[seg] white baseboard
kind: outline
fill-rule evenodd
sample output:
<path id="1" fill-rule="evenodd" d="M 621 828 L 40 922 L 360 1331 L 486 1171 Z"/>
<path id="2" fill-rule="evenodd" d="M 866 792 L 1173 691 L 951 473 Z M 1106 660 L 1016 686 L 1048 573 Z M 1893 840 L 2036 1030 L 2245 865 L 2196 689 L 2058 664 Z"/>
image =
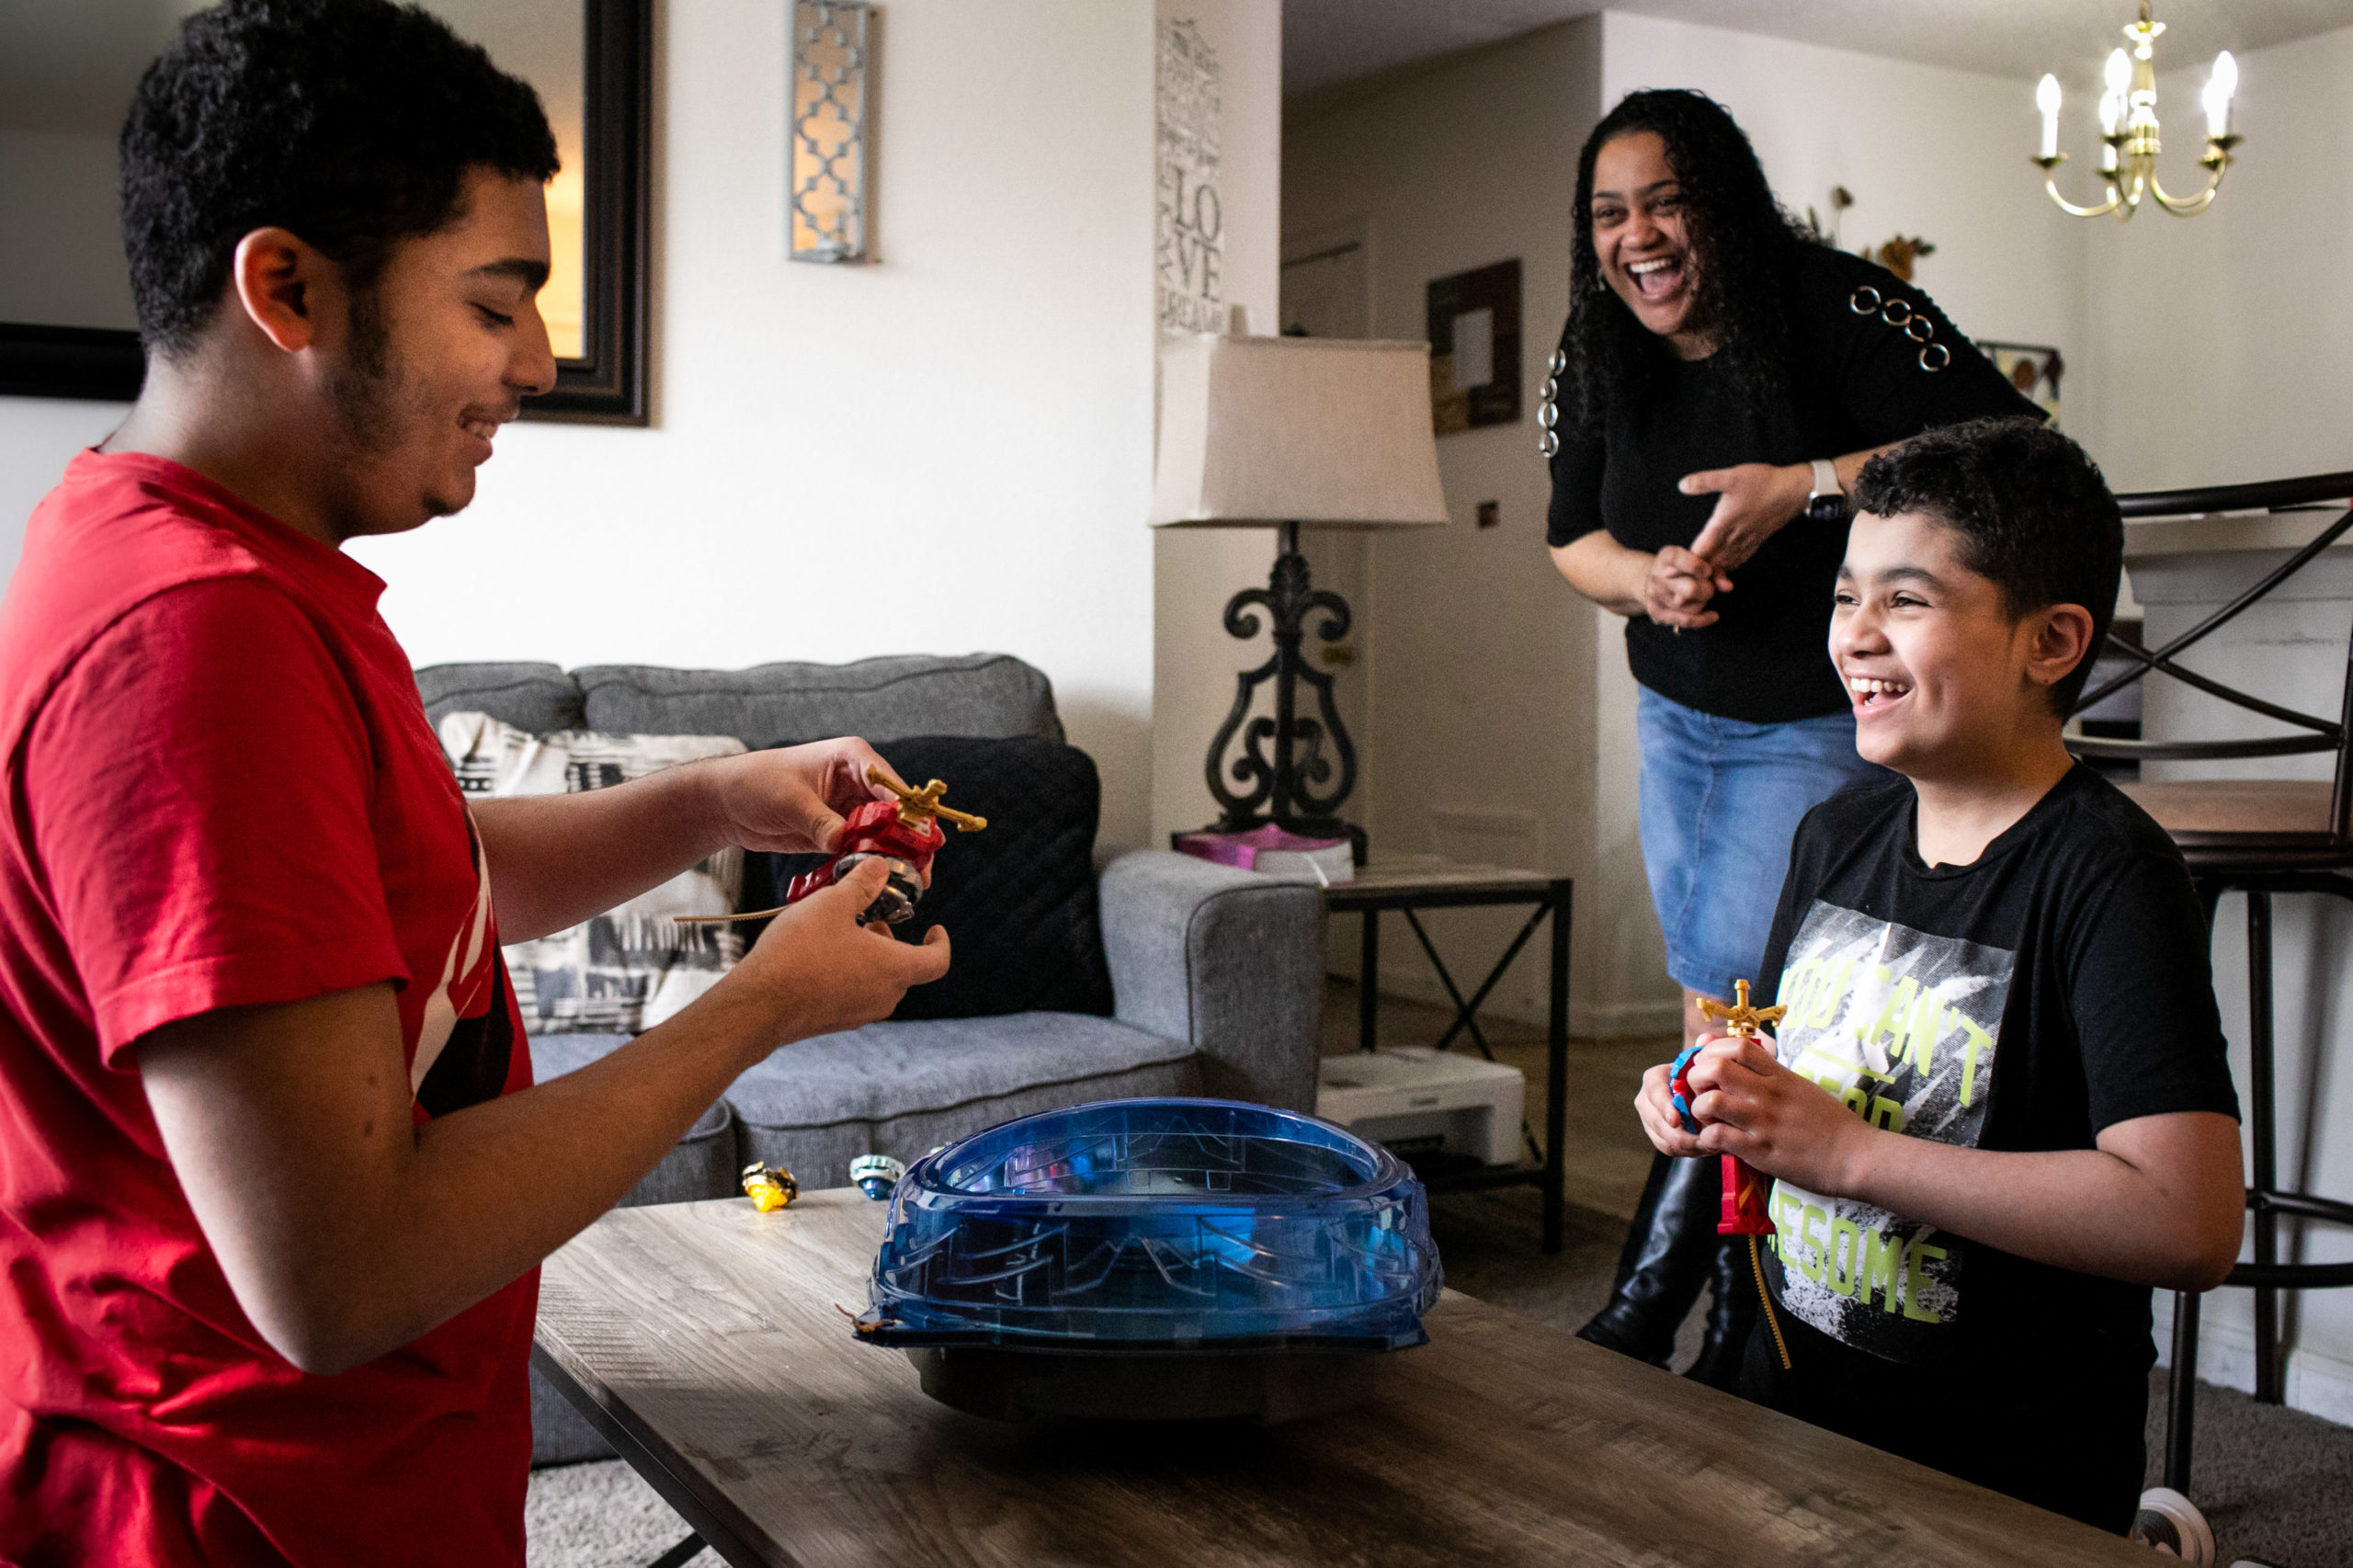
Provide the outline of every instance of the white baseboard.
<path id="1" fill-rule="evenodd" d="M 1613 1003 L 1596 1005 L 1581 1001 L 1572 994 L 1568 1031 L 1581 1040 L 1677 1033 L 1680 1028 L 1680 999 Z M 1383 966 L 1381 981 L 1381 994 L 1451 1009 L 1452 1003 L 1427 967 L 1392 971 Z M 1542 1029 L 1550 1021 L 1540 998 L 1531 1006 L 1526 999 L 1507 997 L 1502 986 L 1481 1007 L 1481 1017 L 1498 1017 Z"/>
<path id="2" fill-rule="evenodd" d="M 2285 1352 L 2285 1404 L 2339 1425 L 2353 1426 L 2353 1362 L 2312 1350 L 2291 1348 Z M 2213 1322 L 2200 1314 L 2197 1371 L 2200 1381 L 2252 1393 L 2255 1384 L 2255 1341 L 2250 1330 L 2236 1324 Z M 2160 1291 L 2156 1304 L 2154 1331 L 2160 1366 L 2170 1366 L 2171 1297 Z"/>

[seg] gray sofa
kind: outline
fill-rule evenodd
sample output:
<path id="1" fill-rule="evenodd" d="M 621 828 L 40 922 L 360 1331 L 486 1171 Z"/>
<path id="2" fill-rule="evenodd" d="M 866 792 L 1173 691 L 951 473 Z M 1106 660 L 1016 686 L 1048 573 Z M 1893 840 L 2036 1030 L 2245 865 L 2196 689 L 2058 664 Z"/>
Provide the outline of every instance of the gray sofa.
<path id="1" fill-rule="evenodd" d="M 807 1187 L 846 1185 L 849 1160 L 872 1152 L 911 1160 L 934 1145 L 1019 1115 L 1089 1100 L 1147 1095 L 1209 1095 L 1312 1110 L 1324 944 L 1319 893 L 1156 849 L 1111 858 L 1098 877 L 1102 937 L 1115 1005 L 1112 1017 L 1055 1013 L 881 1024 L 789 1045 L 744 1074 L 623 1202 L 653 1203 L 732 1196 L 741 1166 L 756 1159 L 788 1166 Z M 1050 684 L 1040 671 L 1007 654 L 879 657 L 844 665 L 775 664 L 730 672 L 595 665 L 568 673 L 545 663 L 430 665 L 415 677 L 429 716 L 478 710 L 538 734 L 579 728 L 611 733 L 731 734 L 757 748 L 851 733 L 880 743 L 926 735 L 1063 737 Z M 606 1456 L 610 1449 L 534 1372 L 535 1463 Z M 530 1041 L 534 1072 L 541 1080 L 585 1065 L 622 1043 L 613 1036 L 556 1035 Z"/>

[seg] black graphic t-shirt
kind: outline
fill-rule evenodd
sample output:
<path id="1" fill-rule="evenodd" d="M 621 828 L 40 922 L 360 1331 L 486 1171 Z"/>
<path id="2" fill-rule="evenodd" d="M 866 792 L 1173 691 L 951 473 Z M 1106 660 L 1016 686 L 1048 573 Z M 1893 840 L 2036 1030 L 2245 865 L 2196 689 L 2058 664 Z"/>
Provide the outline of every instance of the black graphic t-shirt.
<path id="1" fill-rule="evenodd" d="M 1878 1127 L 1952 1144 L 2004 1151 L 2090 1150 L 2102 1129 L 2136 1118 L 2189 1110 L 2237 1115 L 2211 980 L 2207 926 L 2181 858 L 2157 825 L 2106 780 L 2080 764 L 1971 865 L 1927 867 L 1917 856 L 1913 787 L 1901 778 L 1848 790 L 1814 808 L 1801 825 L 1762 969 L 1789 1009 L 1776 1033 L 1779 1059 Z M 1767 1268 L 1795 1370 L 1784 1374 L 1763 1330 L 1749 1357 L 1750 1397 L 1948 1471 L 2115 1528 L 2128 1520 L 2142 1476 L 2146 1372 L 2152 1362 L 2150 1290 L 2032 1262 L 1861 1202 L 1776 1182 L 1771 1202 L 1779 1267 Z"/>

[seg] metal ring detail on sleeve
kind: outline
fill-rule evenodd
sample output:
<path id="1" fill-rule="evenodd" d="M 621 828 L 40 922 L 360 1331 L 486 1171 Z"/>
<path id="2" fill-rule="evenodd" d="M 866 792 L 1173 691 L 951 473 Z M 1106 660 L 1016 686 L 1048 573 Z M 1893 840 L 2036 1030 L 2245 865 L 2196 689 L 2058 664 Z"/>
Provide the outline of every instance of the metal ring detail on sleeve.
<path id="1" fill-rule="evenodd" d="M 1877 315 L 1889 325 L 1902 330 L 1912 341 L 1923 345 L 1917 357 L 1918 367 L 1925 372 L 1934 373 L 1947 367 L 1952 358 L 1949 347 L 1935 340 L 1935 324 L 1925 311 L 1915 309 L 1906 299 L 1882 296 L 1875 288 L 1865 284 L 1853 290 L 1848 301 L 1851 311 L 1859 315 Z"/>
<path id="2" fill-rule="evenodd" d="M 1556 347 L 1547 364 L 1548 376 L 1540 390 L 1541 398 L 1538 419 L 1541 431 L 1539 446 L 1540 454 L 1548 460 L 1558 453 L 1560 443 L 1556 429 L 1558 419 L 1558 379 L 1566 369 L 1565 353 Z"/>

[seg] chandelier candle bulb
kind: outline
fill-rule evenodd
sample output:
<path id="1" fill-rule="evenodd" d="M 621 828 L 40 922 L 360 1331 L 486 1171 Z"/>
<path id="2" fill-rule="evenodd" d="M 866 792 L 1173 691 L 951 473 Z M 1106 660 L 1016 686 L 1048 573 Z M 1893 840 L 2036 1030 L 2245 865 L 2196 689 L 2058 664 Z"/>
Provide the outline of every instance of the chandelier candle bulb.
<path id="1" fill-rule="evenodd" d="M 2038 84 L 2035 99 L 2041 117 L 2040 157 L 2046 160 L 2056 159 L 2060 111 L 2062 105 L 2061 87 L 2054 74 L 2046 73 Z"/>
<path id="2" fill-rule="evenodd" d="M 2220 141 L 2229 134 L 2230 105 L 2237 85 L 2238 72 L 2234 57 L 2226 50 L 2217 54 L 2203 94 L 2203 104 L 2208 122 L 2209 141 Z"/>

